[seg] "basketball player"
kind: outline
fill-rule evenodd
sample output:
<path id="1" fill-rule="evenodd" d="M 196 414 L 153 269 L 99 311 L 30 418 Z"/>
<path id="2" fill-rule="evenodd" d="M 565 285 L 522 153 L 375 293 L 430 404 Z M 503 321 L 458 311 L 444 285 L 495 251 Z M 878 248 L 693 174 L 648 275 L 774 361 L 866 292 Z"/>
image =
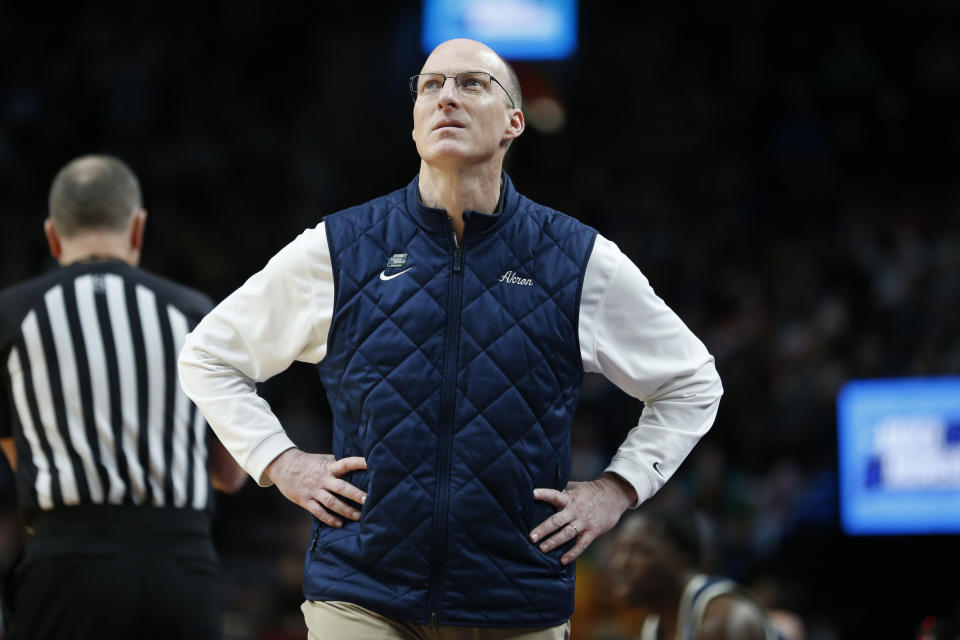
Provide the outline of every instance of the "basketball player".
<path id="1" fill-rule="evenodd" d="M 642 607 L 649 612 L 642 627 L 641 640 L 777 640 L 777 636 L 760 605 L 733 581 L 725 578 L 709 576 L 699 572 L 703 550 L 701 530 L 693 513 L 672 511 L 661 508 L 652 508 L 635 512 L 623 519 L 615 540 L 610 570 L 614 585 L 614 594 L 628 606 Z"/>

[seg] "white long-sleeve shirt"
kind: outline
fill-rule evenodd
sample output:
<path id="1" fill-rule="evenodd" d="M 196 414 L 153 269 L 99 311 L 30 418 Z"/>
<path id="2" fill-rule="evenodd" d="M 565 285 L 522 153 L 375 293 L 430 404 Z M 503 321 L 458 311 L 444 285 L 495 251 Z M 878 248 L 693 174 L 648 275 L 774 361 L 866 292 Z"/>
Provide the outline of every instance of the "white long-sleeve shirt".
<path id="1" fill-rule="evenodd" d="M 273 257 L 265 267 L 211 311 L 187 337 L 179 358 L 180 381 L 187 395 L 196 403 L 217 435 L 238 462 L 262 487 L 271 484 L 262 472 L 279 454 L 295 446 L 266 402 L 257 394 L 255 385 L 286 369 L 294 360 L 315 364 L 324 358 L 335 302 L 335 286 L 324 222 L 304 232 Z M 585 272 L 579 312 L 579 340 L 584 371 L 600 373 L 626 393 L 642 401 L 644 405 L 638 424 L 630 429 L 606 470 L 620 475 L 635 488 L 638 505 L 658 491 L 713 423 L 722 390 L 712 355 L 667 305 L 657 296 L 639 269 L 610 241 L 598 235 Z"/>

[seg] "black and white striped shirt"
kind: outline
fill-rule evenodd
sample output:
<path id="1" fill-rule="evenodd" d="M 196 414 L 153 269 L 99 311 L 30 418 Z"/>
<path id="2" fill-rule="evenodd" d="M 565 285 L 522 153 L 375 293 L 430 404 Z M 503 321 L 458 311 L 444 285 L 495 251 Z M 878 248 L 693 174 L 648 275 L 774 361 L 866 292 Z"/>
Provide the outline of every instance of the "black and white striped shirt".
<path id="1" fill-rule="evenodd" d="M 73 264 L 0 292 L 0 375 L 4 389 L 0 399 L 0 437 L 14 437 L 18 460 L 17 479 L 19 502 L 28 522 L 36 512 L 78 505 L 129 505 L 207 509 L 210 502 L 210 483 L 207 470 L 207 427 L 203 418 L 178 384 L 176 360 L 185 336 L 212 307 L 211 300 L 194 291 L 121 262 L 104 261 Z"/>

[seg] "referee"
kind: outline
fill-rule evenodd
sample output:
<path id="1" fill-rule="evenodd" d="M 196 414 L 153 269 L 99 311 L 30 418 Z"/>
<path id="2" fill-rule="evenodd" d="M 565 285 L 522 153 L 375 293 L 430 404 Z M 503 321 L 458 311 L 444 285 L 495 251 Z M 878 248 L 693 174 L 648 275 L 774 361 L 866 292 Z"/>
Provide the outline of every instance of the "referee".
<path id="1" fill-rule="evenodd" d="M 50 216 L 43 226 L 51 253 L 62 268 L 0 292 L 0 445 L 15 470 L 19 506 L 29 533 L 25 553 L 6 579 L 5 598 L 9 640 L 165 638 L 220 638 L 218 563 L 210 538 L 211 486 L 229 492 L 238 490 L 246 476 L 208 430 L 205 421 L 179 387 L 175 362 L 185 336 L 212 306 L 208 297 L 138 268 L 146 218 L 136 177 L 123 162 L 108 156 L 84 156 L 72 161 L 57 174 L 49 195 Z"/>

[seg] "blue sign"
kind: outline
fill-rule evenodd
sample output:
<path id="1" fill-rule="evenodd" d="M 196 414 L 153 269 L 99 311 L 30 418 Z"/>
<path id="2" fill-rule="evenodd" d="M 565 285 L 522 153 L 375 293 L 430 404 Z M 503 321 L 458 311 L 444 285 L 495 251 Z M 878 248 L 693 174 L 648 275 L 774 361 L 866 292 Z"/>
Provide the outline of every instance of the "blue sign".
<path id="1" fill-rule="evenodd" d="M 853 380 L 838 393 L 838 432 L 841 520 L 844 530 L 851 535 L 960 533 L 960 377 Z"/>
<path id="2" fill-rule="evenodd" d="M 568 57 L 575 51 L 577 44 L 577 0 L 424 0 L 422 42 L 425 51 L 429 52 L 440 43 L 453 38 L 468 38 L 478 40 L 486 44 L 507 60 L 560 59 Z"/>

